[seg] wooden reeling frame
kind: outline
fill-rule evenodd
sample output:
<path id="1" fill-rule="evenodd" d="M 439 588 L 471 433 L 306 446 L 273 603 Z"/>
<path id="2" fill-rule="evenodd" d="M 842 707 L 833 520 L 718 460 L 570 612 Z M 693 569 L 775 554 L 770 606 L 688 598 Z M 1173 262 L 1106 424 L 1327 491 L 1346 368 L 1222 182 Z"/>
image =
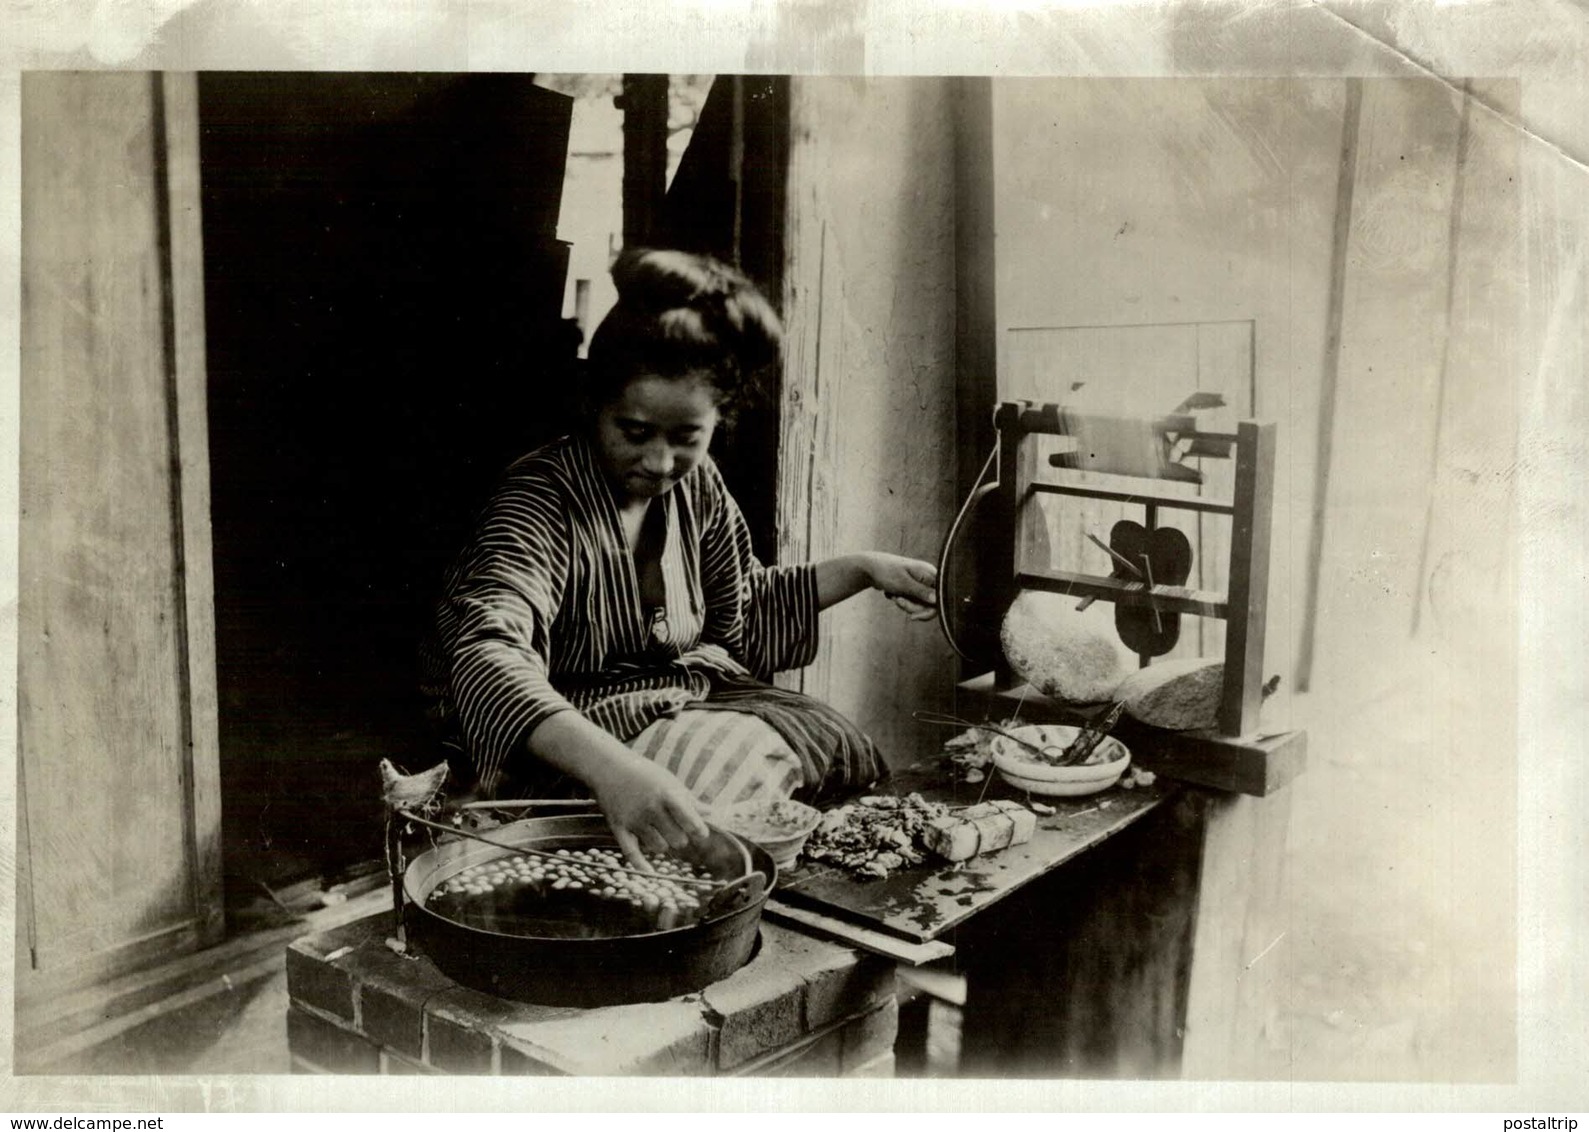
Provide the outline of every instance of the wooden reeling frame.
<path id="1" fill-rule="evenodd" d="M 1068 436 L 1060 406 L 1015 401 L 1000 404 L 994 418 L 999 435 L 999 489 L 1015 527 L 999 576 L 1009 579 L 1010 595 L 1031 589 L 1223 619 L 1227 624 L 1223 688 L 1218 717 L 1218 732 L 1229 737 L 1249 735 L 1257 731 L 1262 692 L 1276 425 L 1243 420 L 1234 434 L 1196 431 L 1191 417 L 1167 417 L 1155 424 L 1192 443 L 1195 455 L 1236 459 L 1235 492 L 1229 501 L 1177 495 L 1163 487 L 1171 481 L 1141 477 L 1141 489 L 1119 490 L 1089 484 L 1056 482 L 1041 478 L 1039 447 L 1031 438 L 1041 435 Z M 1223 594 L 1053 569 L 1046 526 L 1036 500 L 1044 494 L 1111 500 L 1144 507 L 1145 527 L 1154 528 L 1159 507 L 1232 516 L 1228 593 Z M 1001 666 L 997 681 L 1006 687 L 1012 674 Z M 1049 464 L 1061 464 L 1062 457 L 1052 457 Z"/>

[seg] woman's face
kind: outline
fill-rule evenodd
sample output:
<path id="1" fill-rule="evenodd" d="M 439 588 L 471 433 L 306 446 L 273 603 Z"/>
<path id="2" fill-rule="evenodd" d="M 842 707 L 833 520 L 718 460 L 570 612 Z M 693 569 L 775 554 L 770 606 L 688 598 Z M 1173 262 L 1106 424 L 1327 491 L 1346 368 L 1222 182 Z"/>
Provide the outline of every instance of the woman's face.
<path id="1" fill-rule="evenodd" d="M 675 378 L 643 374 L 628 382 L 619 396 L 599 409 L 595 424 L 596 444 L 603 470 L 620 503 L 637 502 L 663 496 L 702 460 L 719 418 L 717 392 L 703 374 Z"/>

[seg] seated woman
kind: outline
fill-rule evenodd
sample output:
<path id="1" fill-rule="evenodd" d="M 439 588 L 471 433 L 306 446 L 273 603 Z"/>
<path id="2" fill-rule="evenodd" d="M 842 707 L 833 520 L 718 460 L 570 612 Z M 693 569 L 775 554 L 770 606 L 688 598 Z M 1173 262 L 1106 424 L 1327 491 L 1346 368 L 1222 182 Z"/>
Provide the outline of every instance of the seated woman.
<path id="1" fill-rule="evenodd" d="M 915 619 L 933 618 L 935 569 L 927 563 L 884 553 L 853 554 L 812 565 L 762 567 L 753 556 L 747 524 L 706 451 L 721 413 L 742 396 L 756 370 L 776 359 L 782 328 L 768 303 L 739 273 L 707 258 L 669 251 L 635 251 L 622 254 L 612 269 L 620 300 L 592 337 L 583 428 L 516 461 L 446 580 L 430 674 L 443 722 L 487 796 L 545 796 L 558 789 L 593 793 L 625 854 L 676 847 L 707 835 L 700 808 L 756 798 L 811 797 L 873 782 L 886 770 L 872 742 L 841 715 L 814 699 L 766 684 L 774 672 L 805 666 L 815 655 L 818 612 L 867 588 L 883 591 Z"/>

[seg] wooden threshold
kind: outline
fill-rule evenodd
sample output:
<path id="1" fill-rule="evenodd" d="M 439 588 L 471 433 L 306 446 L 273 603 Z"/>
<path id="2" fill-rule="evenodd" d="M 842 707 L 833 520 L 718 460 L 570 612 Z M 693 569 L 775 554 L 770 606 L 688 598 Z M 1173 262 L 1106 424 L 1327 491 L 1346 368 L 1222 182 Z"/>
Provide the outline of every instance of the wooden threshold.
<path id="1" fill-rule="evenodd" d="M 303 936 L 332 929 L 391 908 L 391 891 L 383 876 L 380 884 L 345 901 L 306 913 L 297 921 L 275 927 L 242 932 L 213 947 L 183 955 L 169 962 L 43 1002 L 18 1004 L 14 1065 L 16 1074 L 48 1074 L 56 1066 L 151 1021 L 198 1004 L 215 995 L 233 992 L 284 970 L 287 944 Z"/>

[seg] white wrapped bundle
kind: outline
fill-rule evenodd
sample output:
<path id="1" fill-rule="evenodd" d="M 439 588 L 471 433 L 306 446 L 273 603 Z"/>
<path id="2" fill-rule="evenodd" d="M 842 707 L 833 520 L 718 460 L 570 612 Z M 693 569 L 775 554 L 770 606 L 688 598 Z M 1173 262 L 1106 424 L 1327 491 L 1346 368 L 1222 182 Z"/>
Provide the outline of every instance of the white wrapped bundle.
<path id="1" fill-rule="evenodd" d="M 1006 800 L 997 800 L 967 807 L 928 822 L 924 837 L 927 847 L 948 861 L 958 861 L 1030 841 L 1036 828 L 1036 815 L 1018 803 Z"/>
<path id="2" fill-rule="evenodd" d="M 1105 628 L 1075 610 L 1076 598 L 1027 590 L 1015 599 L 1002 624 L 1001 645 L 1012 670 L 1043 694 L 1069 703 L 1095 703 L 1111 699 L 1117 685 L 1125 675 L 1130 655 L 1113 630 L 1112 613 Z M 1108 607 L 1101 605 L 1093 607 L 1108 612 Z"/>

